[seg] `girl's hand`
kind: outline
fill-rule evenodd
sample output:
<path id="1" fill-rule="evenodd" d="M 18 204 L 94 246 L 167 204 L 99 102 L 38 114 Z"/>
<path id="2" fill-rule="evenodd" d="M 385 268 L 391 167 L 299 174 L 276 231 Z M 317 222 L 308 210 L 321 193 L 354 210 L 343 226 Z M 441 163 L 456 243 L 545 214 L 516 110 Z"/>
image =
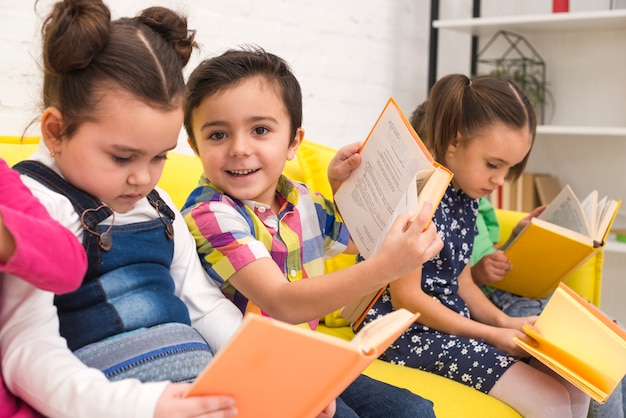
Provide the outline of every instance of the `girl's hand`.
<path id="1" fill-rule="evenodd" d="M 509 316 L 507 320 L 506 327 L 516 329 L 522 331 L 523 325 L 534 325 L 539 316 L 517 317 L 511 317 Z"/>
<path id="2" fill-rule="evenodd" d="M 528 215 L 520 220 L 516 226 L 512 229 L 511 237 L 515 237 L 517 235 L 526 227 L 533 217 L 537 217 L 546 209 L 547 205 L 543 205 L 536 208 Z"/>
<path id="3" fill-rule="evenodd" d="M 235 402 L 232 397 L 220 395 L 204 396 L 184 398 L 184 394 L 190 389 L 191 383 L 170 383 L 166 387 L 157 403 L 154 416 L 156 418 L 189 418 L 193 417 L 214 418 L 225 418 L 237 416 L 237 410 L 235 406 Z"/>
<path id="4" fill-rule="evenodd" d="M 336 409 L 336 400 L 334 400 L 316 417 L 319 418 L 331 418 L 335 415 Z"/>
<path id="5" fill-rule="evenodd" d="M 503 251 L 498 250 L 496 252 L 483 256 L 475 265 L 471 267 L 472 277 L 474 281 L 478 286 L 488 284 L 502 280 L 505 274 L 511 270 L 511 264 L 509 259 L 505 256 Z"/>
<path id="6" fill-rule="evenodd" d="M 360 165 L 361 161 L 361 156 L 359 152 L 361 144 L 356 142 L 340 148 L 337 153 L 330 162 L 328 168 L 328 178 L 333 194 L 337 191 L 342 182 L 346 180 L 354 169 Z"/>
<path id="7" fill-rule="evenodd" d="M 529 354 L 514 342 L 512 338 L 516 337 L 522 339 L 526 338 L 526 334 L 516 329 L 508 328 L 497 328 L 495 333 L 486 341 L 491 345 L 500 350 L 514 357 L 521 358 L 530 356 Z"/>

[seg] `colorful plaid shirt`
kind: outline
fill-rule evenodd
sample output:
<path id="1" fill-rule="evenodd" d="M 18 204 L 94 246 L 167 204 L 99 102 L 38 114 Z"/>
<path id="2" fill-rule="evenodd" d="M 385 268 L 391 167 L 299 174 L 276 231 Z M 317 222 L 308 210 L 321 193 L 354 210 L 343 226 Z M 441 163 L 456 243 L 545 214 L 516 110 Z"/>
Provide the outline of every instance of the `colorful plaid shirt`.
<path id="1" fill-rule="evenodd" d="M 305 185 L 291 181 L 283 175 L 279 180 L 276 193 L 282 205 L 278 216 L 268 206 L 252 201 L 240 201 L 225 195 L 205 178 L 199 187 L 194 190 L 183 207 L 182 214 L 196 242 L 196 246 L 204 267 L 210 276 L 221 285 L 223 292 L 244 312 L 255 307 L 227 281 L 237 271 L 253 261 L 270 256 L 284 273 L 287 280 L 292 281 L 324 274 L 324 259 L 343 252 L 350 240 L 347 229 L 340 219 L 333 203 L 318 193 L 311 192 Z"/>

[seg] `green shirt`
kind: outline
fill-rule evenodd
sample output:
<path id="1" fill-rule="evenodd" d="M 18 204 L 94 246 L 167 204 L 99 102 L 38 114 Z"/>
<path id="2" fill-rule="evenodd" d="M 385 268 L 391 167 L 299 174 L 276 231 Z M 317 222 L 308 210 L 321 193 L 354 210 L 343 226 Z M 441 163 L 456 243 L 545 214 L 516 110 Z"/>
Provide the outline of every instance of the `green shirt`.
<path id="1" fill-rule="evenodd" d="M 471 267 L 475 264 L 483 257 L 496 251 L 494 244 L 498 242 L 500 238 L 500 233 L 499 224 L 497 219 L 495 210 L 488 197 L 482 197 L 479 201 L 478 213 L 476 221 L 477 233 L 475 237 L 470 262 Z M 493 291 L 492 287 L 484 285 L 480 289 L 487 295 Z"/>

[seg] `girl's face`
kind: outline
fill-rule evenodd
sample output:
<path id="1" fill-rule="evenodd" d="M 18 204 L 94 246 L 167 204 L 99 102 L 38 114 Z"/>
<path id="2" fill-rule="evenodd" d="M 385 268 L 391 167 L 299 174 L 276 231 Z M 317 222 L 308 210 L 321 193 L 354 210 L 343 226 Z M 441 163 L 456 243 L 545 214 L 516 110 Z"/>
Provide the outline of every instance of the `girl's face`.
<path id="1" fill-rule="evenodd" d="M 275 86 L 262 76 L 253 76 L 204 99 L 192 113 L 193 129 L 197 147 L 197 152 L 202 162 L 206 176 L 222 191 L 232 197 L 241 200 L 251 200 L 270 206 L 277 214 L 278 206 L 275 196 L 276 187 L 286 161 L 294 158 L 296 150 L 305 132 L 299 128 L 292 143 L 290 119 L 282 99 Z"/>
<path id="2" fill-rule="evenodd" d="M 80 189 L 93 195 L 118 213 L 128 212 L 155 187 L 161 175 L 168 151 L 176 146 L 182 124 L 183 114 L 182 106 L 173 110 L 162 110 L 150 106 L 119 89 L 113 89 L 106 92 L 99 103 L 95 115 L 97 120 L 83 123 L 69 139 L 62 140 L 55 136 L 62 124 L 62 115 L 54 108 L 47 108 L 42 117 L 42 131 L 43 137 L 61 172 L 68 182 Z"/>
<path id="3" fill-rule="evenodd" d="M 498 186 L 502 185 L 510 168 L 522 161 L 531 148 L 531 133 L 526 129 L 521 130 L 513 129 L 499 122 L 485 128 L 471 138 L 458 137 L 452 141 L 448 148 L 445 165 L 454 172 L 452 183 L 456 190 L 462 190 L 469 196 L 473 198 L 479 198 L 489 194 Z"/>

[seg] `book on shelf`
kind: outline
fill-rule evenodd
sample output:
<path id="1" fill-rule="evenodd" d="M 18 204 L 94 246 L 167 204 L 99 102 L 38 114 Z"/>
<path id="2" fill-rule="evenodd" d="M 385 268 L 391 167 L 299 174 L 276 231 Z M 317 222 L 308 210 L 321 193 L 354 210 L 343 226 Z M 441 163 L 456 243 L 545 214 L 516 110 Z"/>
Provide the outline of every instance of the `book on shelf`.
<path id="1" fill-rule="evenodd" d="M 537 193 L 538 201 L 539 205 L 548 205 L 559 193 L 562 190 L 559 179 L 558 177 L 547 173 L 537 174 L 534 180 Z"/>
<path id="2" fill-rule="evenodd" d="M 614 221 L 621 204 L 621 199 L 616 200 L 605 197 L 599 199 L 597 191 L 593 191 L 580 202 L 568 184 L 561 191 L 538 217 L 534 217 L 519 233 L 504 244 L 501 248 L 510 261 L 512 268 L 501 281 L 490 283 L 493 287 L 528 298 L 543 298 L 548 296 L 567 276 L 604 247 L 606 238 Z"/>
<path id="3" fill-rule="evenodd" d="M 390 97 L 359 151 L 363 161 L 340 186 L 334 196 L 334 200 L 351 236 L 361 255 L 366 259 L 375 253 L 396 217 L 402 213 L 413 213 L 412 221 L 421 209 L 425 201 L 431 201 L 433 205 L 432 217 L 453 176 L 450 170 L 436 162 L 394 99 Z M 364 297 L 345 307 L 340 314 L 353 323 L 360 322 L 369 308 L 384 289 L 380 290 Z"/>
<path id="4" fill-rule="evenodd" d="M 536 186 L 536 178 L 537 178 L 543 175 L 541 174 L 530 172 L 524 172 L 515 182 L 515 191 L 516 197 L 515 202 L 516 204 L 514 210 L 529 213 L 533 211 L 536 207 L 540 206 L 539 203 L 538 192 Z"/>
<path id="5" fill-rule="evenodd" d="M 559 374 L 599 403 L 604 403 L 626 374 L 626 332 L 597 308 L 576 293 L 564 284 L 560 282 L 534 325 L 526 325 L 522 328 L 529 338 L 514 338 L 515 342 L 531 355 Z"/>
<path id="6" fill-rule="evenodd" d="M 524 172 L 517 180 L 505 180 L 503 184 L 495 189 L 490 196 L 490 201 L 494 207 L 499 209 L 526 212 L 530 212 L 540 205 L 540 201 L 536 184 L 538 178 L 543 177 L 548 175 L 542 173 Z"/>
<path id="7" fill-rule="evenodd" d="M 196 379 L 185 397 L 222 394 L 232 396 L 235 400 L 239 417 L 274 417 L 281 416 L 298 418 L 315 417 L 338 396 L 396 339 L 415 321 L 420 314 L 401 309 L 383 316 L 368 324 L 350 341 L 253 313 L 246 314 L 240 327 L 231 339 Z"/>

